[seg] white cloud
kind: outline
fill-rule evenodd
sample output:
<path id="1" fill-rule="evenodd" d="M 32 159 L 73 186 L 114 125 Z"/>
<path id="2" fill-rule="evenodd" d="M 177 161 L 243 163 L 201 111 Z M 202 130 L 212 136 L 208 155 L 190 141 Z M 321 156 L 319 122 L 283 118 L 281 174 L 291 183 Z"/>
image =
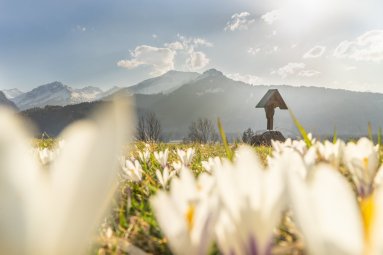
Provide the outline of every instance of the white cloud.
<path id="1" fill-rule="evenodd" d="M 214 45 L 213 44 L 205 39 L 197 37 L 197 38 L 190 37 L 186 37 L 179 34 L 177 35 L 178 39 L 178 40 L 169 43 L 165 43 L 165 46 L 174 50 L 179 50 L 194 51 L 194 48 L 201 47 L 211 47 Z"/>
<path id="2" fill-rule="evenodd" d="M 315 46 L 303 55 L 303 58 L 307 59 L 308 58 L 317 58 L 321 57 L 324 53 L 326 49 L 326 47 L 319 45 L 317 45 Z"/>
<path id="3" fill-rule="evenodd" d="M 299 72 L 298 75 L 302 77 L 310 77 L 315 76 L 320 74 L 320 72 L 316 70 L 303 70 Z"/>
<path id="4" fill-rule="evenodd" d="M 247 30 L 251 24 L 255 22 L 255 19 L 252 19 L 250 13 L 246 12 L 240 12 L 242 13 L 237 13 L 233 14 L 230 20 L 231 21 L 228 21 L 225 28 L 223 29 L 226 31 L 245 30 Z"/>
<path id="5" fill-rule="evenodd" d="M 355 60 L 360 61 L 366 61 L 381 62 L 383 59 L 383 30 L 371 30 L 351 41 L 342 41 L 337 47 L 334 51 L 334 56 L 338 58 L 346 58 Z"/>
<path id="6" fill-rule="evenodd" d="M 88 29 L 84 26 L 78 25 L 76 26 L 76 30 L 82 32 L 86 32 L 87 30 Z"/>
<path id="7" fill-rule="evenodd" d="M 194 50 L 193 52 L 191 52 L 189 57 L 187 60 L 187 64 L 190 70 L 192 70 L 192 71 L 201 69 L 207 65 L 210 61 L 204 53 L 200 51 L 195 52 Z"/>
<path id="8" fill-rule="evenodd" d="M 157 47 L 145 45 L 137 46 L 134 50 L 130 52 L 131 58 L 118 61 L 117 66 L 129 69 L 133 69 L 142 66 L 149 66 L 153 68 L 149 75 L 160 75 L 175 68 L 175 58 L 177 55 L 177 61 L 184 63 L 184 68 L 191 70 L 198 70 L 206 66 L 211 61 L 204 52 L 194 50 L 199 47 L 213 47 L 212 43 L 202 38 L 187 37 L 177 34 L 178 40 L 169 43 L 165 43 L 163 47 Z"/>
<path id="9" fill-rule="evenodd" d="M 273 71 L 272 74 L 276 73 L 277 74 L 283 78 L 286 78 L 287 76 L 295 74 L 296 72 L 301 70 L 305 68 L 305 64 L 303 63 L 299 63 L 291 62 L 286 65 L 280 68 L 276 71 Z"/>
<path id="10" fill-rule="evenodd" d="M 235 73 L 231 74 L 227 74 L 226 76 L 233 80 L 237 81 L 241 81 L 245 83 L 254 85 L 255 84 L 260 84 L 261 80 L 261 78 L 257 76 L 249 74 L 242 75 L 238 73 Z"/>
<path id="11" fill-rule="evenodd" d="M 250 47 L 247 52 L 252 55 L 255 55 L 261 51 L 261 49 L 259 48 L 254 48 Z"/>
<path id="12" fill-rule="evenodd" d="M 144 65 L 152 67 L 153 71 L 149 74 L 154 75 L 160 75 L 170 70 L 174 69 L 174 59 L 176 52 L 168 48 L 159 48 L 151 46 L 146 45 L 142 45 L 135 48 L 135 50 L 131 52 L 131 59 L 125 60 L 120 60 L 117 64 L 117 66 L 129 69 L 133 69 L 140 66 Z"/>
<path id="13" fill-rule="evenodd" d="M 173 50 L 182 50 L 184 49 L 184 45 L 180 42 L 178 41 L 174 41 L 176 42 L 167 43 L 166 42 L 165 47 L 169 48 Z"/>
<path id="14" fill-rule="evenodd" d="M 274 24 L 273 23 L 281 18 L 281 11 L 279 10 L 275 10 L 268 12 L 261 16 L 261 17 L 264 21 L 265 22 L 270 25 Z"/>
<path id="15" fill-rule="evenodd" d="M 157 39 L 158 38 L 157 34 L 152 34 L 152 38 Z"/>

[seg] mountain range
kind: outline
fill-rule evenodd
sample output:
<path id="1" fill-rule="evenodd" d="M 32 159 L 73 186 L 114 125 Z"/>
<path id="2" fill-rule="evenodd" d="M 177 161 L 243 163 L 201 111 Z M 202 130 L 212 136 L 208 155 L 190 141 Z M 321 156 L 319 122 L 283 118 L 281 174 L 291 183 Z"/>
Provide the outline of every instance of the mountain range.
<path id="1" fill-rule="evenodd" d="M 76 111 L 83 113 L 76 115 L 76 119 L 92 108 L 93 104 L 78 104 L 78 103 L 107 100 L 115 93 L 123 93 L 134 97 L 136 109 L 139 114 L 143 112 L 154 112 L 160 121 L 166 138 L 170 139 L 180 139 L 187 135 L 189 124 L 202 116 L 210 119 L 214 122 L 220 116 L 226 132 L 238 138 L 244 130 L 249 127 L 258 132 L 264 131 L 266 127 L 265 113 L 263 109 L 256 109 L 255 106 L 269 89 L 278 89 L 287 104 L 306 129 L 319 136 L 331 136 L 336 128 L 338 135 L 347 137 L 366 135 L 368 122 L 372 124 L 374 130 L 383 125 L 383 94 L 332 89 L 317 87 L 296 87 L 284 85 L 273 86 L 257 85 L 252 85 L 230 79 L 218 70 L 211 69 L 201 74 L 189 72 L 171 71 L 161 76 L 149 79 L 127 88 L 115 88 L 106 92 L 94 87 L 75 89 L 58 82 L 47 84 L 9 99 L 13 101 L 19 109 L 24 110 L 29 108 L 42 107 L 46 108 L 26 110 L 22 113 L 38 123 L 39 131 L 55 135 L 73 119 L 67 115 L 74 116 Z M 297 135 L 296 129 L 291 119 L 289 111 L 276 109 L 274 119 L 274 127 L 288 137 Z M 58 118 L 69 120 L 61 125 L 55 124 L 54 130 L 50 129 L 52 122 L 58 122 Z M 55 105 L 60 106 L 73 105 L 60 111 L 60 107 L 44 107 L 48 105 Z M 53 110 L 57 116 L 48 120 L 45 116 L 52 116 Z"/>

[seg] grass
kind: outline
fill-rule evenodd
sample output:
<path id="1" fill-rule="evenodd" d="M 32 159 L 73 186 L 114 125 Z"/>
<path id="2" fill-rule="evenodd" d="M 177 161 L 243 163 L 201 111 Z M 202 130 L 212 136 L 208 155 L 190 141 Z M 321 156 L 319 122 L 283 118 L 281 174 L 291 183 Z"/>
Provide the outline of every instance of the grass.
<path id="1" fill-rule="evenodd" d="M 160 187 L 156 179 L 155 170 L 160 168 L 160 166 L 151 153 L 150 163 L 142 165 L 145 175 L 142 182 L 133 184 L 121 178 L 117 197 L 113 202 L 113 209 L 103 225 L 100 229 L 100 238 L 98 243 L 95 247 L 94 252 L 96 254 L 102 251 L 103 254 L 125 254 L 122 242 L 130 243 L 152 254 L 171 254 L 167 245 L 167 241 L 162 234 L 149 203 L 149 199 Z M 194 144 L 178 144 L 150 143 L 150 149 L 152 152 L 157 151 L 169 150 L 169 164 L 179 159 L 175 153 L 176 149 L 186 149 L 192 147 L 196 150 L 190 167 L 196 175 L 200 174 L 203 170 L 201 161 L 208 160 L 209 157 L 217 157 L 226 158 L 228 148 L 224 145 Z M 261 161 L 265 164 L 267 157 L 271 152 L 271 148 L 267 147 L 256 147 L 255 149 L 260 156 Z M 136 143 L 133 150 L 127 153 L 126 157 L 131 157 L 138 158 L 138 151 L 145 149 L 145 143 Z M 112 237 L 106 239 L 101 237 L 107 232 L 107 228 L 111 229 L 113 233 Z M 234 151 L 237 145 L 232 145 L 229 151 Z"/>

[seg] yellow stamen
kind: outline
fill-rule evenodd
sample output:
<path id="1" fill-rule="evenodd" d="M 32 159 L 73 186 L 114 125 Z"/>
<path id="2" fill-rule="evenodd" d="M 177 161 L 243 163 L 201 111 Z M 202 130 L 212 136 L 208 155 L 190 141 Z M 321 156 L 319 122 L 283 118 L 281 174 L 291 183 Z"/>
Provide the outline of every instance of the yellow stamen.
<path id="1" fill-rule="evenodd" d="M 194 225 L 195 208 L 195 207 L 194 203 L 190 203 L 188 208 L 185 214 L 185 218 L 187 223 L 187 225 L 189 232 L 191 231 Z"/>
<path id="2" fill-rule="evenodd" d="M 371 243 L 372 233 L 375 215 L 375 211 L 374 196 L 373 194 L 367 197 L 362 199 L 360 202 L 360 207 L 362 216 L 364 231 L 365 246 L 365 250 L 364 255 L 370 254 L 371 248 Z"/>
<path id="3" fill-rule="evenodd" d="M 366 157 L 364 158 L 363 159 L 363 164 L 365 169 L 367 170 L 368 168 L 369 163 L 369 159 Z"/>

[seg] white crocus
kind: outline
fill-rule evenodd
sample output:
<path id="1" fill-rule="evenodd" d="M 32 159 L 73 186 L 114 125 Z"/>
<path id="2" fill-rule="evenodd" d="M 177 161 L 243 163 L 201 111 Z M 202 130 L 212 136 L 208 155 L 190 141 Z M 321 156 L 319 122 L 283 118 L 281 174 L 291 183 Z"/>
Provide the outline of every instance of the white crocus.
<path id="1" fill-rule="evenodd" d="M 298 151 L 301 155 L 304 155 L 308 149 L 306 143 L 302 140 L 293 140 L 290 138 L 289 138 L 284 141 L 286 142 L 274 141 L 273 139 L 271 143 L 273 148 L 273 153 L 281 153 L 286 150 L 294 150 Z"/>
<path id="2" fill-rule="evenodd" d="M 189 148 L 185 151 L 180 149 L 177 149 L 177 154 L 181 162 L 184 166 L 188 166 L 190 165 L 195 153 L 195 149 L 193 148 Z"/>
<path id="3" fill-rule="evenodd" d="M 147 164 L 149 162 L 150 158 L 150 152 L 147 148 L 143 151 L 140 151 L 138 152 L 140 161 L 143 163 Z"/>
<path id="4" fill-rule="evenodd" d="M 168 157 L 169 153 L 168 149 L 165 149 L 165 151 L 161 151 L 159 152 L 155 151 L 154 154 L 154 155 L 156 159 L 160 164 L 163 167 L 161 168 L 165 168 L 167 165 Z"/>
<path id="5" fill-rule="evenodd" d="M 344 142 L 338 139 L 335 143 L 326 140 L 324 143 L 318 142 L 314 143 L 306 152 L 304 155 L 304 160 L 307 165 L 311 167 L 320 162 L 326 162 L 332 165 L 337 168 L 341 165 L 345 146 Z"/>
<path id="6" fill-rule="evenodd" d="M 60 154 L 50 165 L 48 169 L 42 169 L 30 152 L 29 145 L 29 138 L 24 129 L 24 123 L 16 118 L 16 114 L 0 109 L 0 195 L 1 206 L 0 229 L 0 245 L 2 254 L 39 254 L 43 255 L 58 254 L 84 254 L 92 239 L 92 235 L 110 200 L 117 184 L 116 179 L 118 162 L 115 157 L 126 142 L 126 138 L 132 134 L 132 126 L 131 119 L 125 119 L 131 115 L 127 110 L 126 103 L 122 101 L 109 102 L 92 120 L 77 122 L 66 129 L 62 135 L 65 139 L 66 143 Z"/>
<path id="7" fill-rule="evenodd" d="M 237 157 L 235 163 L 224 162 L 221 168 L 215 171 L 217 178 L 217 185 L 222 203 L 222 207 L 216 227 L 217 242 L 221 252 L 224 254 L 269 254 L 273 239 L 273 230 L 280 223 L 282 210 L 285 208 L 285 199 L 284 195 L 285 187 L 281 169 L 274 167 L 267 169 L 262 168 L 257 155 L 251 147 L 243 146 L 236 153 Z"/>
<path id="8" fill-rule="evenodd" d="M 372 191 L 374 179 L 377 173 L 379 165 L 379 154 L 377 149 L 374 145 L 369 139 L 365 138 L 361 138 L 357 143 L 350 142 L 345 146 L 344 150 L 344 154 L 343 158 L 344 164 L 351 173 L 354 181 L 358 189 L 358 194 L 362 197 L 368 196 Z"/>
<path id="9" fill-rule="evenodd" d="M 347 180 L 330 165 L 322 163 L 316 166 L 312 171 L 307 180 L 305 180 L 295 172 L 291 171 L 287 172 L 288 186 L 294 217 L 303 233 L 309 254 L 320 255 L 324 254 L 331 255 L 359 255 L 363 254 L 364 247 L 363 238 L 363 227 L 361 215 L 356 198 Z"/>
<path id="10" fill-rule="evenodd" d="M 136 182 L 140 182 L 142 179 L 142 175 L 143 171 L 141 165 L 138 160 L 130 161 L 132 160 L 124 160 L 122 163 L 122 168 L 124 175 L 129 181 Z"/>
<path id="11" fill-rule="evenodd" d="M 222 166 L 222 162 L 220 158 L 218 157 L 213 157 L 215 158 L 210 157 L 207 161 L 201 161 L 202 166 L 205 170 L 205 171 L 209 173 L 213 173 L 215 169 Z"/>
<path id="12" fill-rule="evenodd" d="M 169 182 L 176 173 L 175 171 L 171 171 L 168 167 L 165 167 L 161 173 L 161 171 L 157 169 L 156 171 L 156 175 L 159 182 L 164 189 L 167 188 Z"/>
<path id="13" fill-rule="evenodd" d="M 177 161 L 176 161 L 172 163 L 172 166 L 176 173 L 179 174 L 183 167 L 186 167 L 181 163 L 183 162 Z"/>
<path id="14" fill-rule="evenodd" d="M 160 191 L 150 200 L 155 213 L 156 218 L 162 230 L 169 242 L 170 247 L 174 254 L 180 255 L 199 254 L 203 255 L 208 253 L 212 241 L 217 203 L 217 196 L 214 195 L 214 180 L 208 177 L 203 175 L 196 181 L 189 169 L 184 168 L 181 173 L 179 178 L 176 178 L 171 182 L 170 192 Z"/>
<path id="15" fill-rule="evenodd" d="M 38 148 L 40 149 L 37 149 L 38 156 L 40 161 L 42 165 L 46 165 L 51 163 L 54 159 L 56 155 L 56 152 L 52 150 L 47 148 L 42 149 Z"/>

